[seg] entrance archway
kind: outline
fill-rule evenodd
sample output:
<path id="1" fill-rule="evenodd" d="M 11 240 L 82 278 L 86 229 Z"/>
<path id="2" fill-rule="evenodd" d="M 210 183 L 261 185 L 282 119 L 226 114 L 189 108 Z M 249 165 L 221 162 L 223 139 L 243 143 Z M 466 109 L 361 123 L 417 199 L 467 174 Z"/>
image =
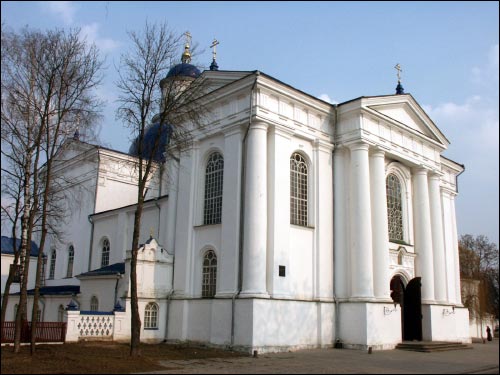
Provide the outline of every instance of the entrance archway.
<path id="1" fill-rule="evenodd" d="M 421 278 L 419 277 L 413 279 L 405 286 L 404 278 L 400 275 L 396 275 L 390 280 L 391 297 L 395 303 L 401 304 L 401 314 L 402 336 L 403 341 L 422 341 L 422 325 L 421 302 Z"/>

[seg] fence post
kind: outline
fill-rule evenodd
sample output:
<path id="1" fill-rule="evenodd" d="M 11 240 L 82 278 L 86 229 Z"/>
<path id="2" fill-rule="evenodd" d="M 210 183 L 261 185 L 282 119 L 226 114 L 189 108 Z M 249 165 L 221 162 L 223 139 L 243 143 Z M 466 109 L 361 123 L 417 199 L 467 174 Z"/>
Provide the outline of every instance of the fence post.
<path id="1" fill-rule="evenodd" d="M 78 323 L 80 316 L 80 311 L 76 310 L 67 310 L 66 313 L 67 320 L 66 333 L 65 342 L 77 342 L 79 338 L 79 334 Z"/>

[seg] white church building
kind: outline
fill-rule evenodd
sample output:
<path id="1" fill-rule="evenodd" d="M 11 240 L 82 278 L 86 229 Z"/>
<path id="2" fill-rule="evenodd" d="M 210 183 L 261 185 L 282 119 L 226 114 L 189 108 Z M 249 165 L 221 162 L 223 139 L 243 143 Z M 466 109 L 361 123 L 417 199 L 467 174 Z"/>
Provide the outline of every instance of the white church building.
<path id="1" fill-rule="evenodd" d="M 457 195 L 457 177 L 465 168 L 442 155 L 450 143 L 410 93 L 405 95 L 400 82 L 394 95 L 360 97 L 334 106 L 259 71 L 219 71 L 214 60 L 210 70 L 201 72 L 184 58 L 182 63 L 174 66 L 165 79 L 203 80 L 208 87 L 213 120 L 203 131 L 195 132 L 193 144 L 177 158 L 158 162 L 155 180 L 150 184 L 143 215 L 137 273 L 142 324 L 141 339 L 147 342 L 194 342 L 246 351 L 268 352 L 306 348 L 333 347 L 337 342 L 348 348 L 393 349 L 399 342 L 412 340 L 470 342 L 468 310 L 461 303 L 455 199 Z M 56 172 L 69 180 L 72 199 L 67 202 L 69 214 L 64 240 L 44 247 L 47 258 L 41 308 L 43 321 L 68 320 L 67 342 L 101 335 L 116 340 L 130 340 L 130 256 L 137 189 L 134 165 L 137 160 L 132 148 L 128 154 L 84 142 L 74 137 L 60 155 Z M 106 330 L 92 329 L 89 318 L 108 325 Z M 12 295 L 6 320 L 12 320 L 16 295 Z"/>

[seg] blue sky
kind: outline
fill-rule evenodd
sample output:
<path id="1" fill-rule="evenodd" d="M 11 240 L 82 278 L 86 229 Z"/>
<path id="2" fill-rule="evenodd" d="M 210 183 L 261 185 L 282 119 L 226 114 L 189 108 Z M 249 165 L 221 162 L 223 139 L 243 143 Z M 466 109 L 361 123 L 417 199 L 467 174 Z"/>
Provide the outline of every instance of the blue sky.
<path id="1" fill-rule="evenodd" d="M 106 60 L 105 82 L 98 95 L 108 101 L 100 131 L 102 144 L 121 151 L 127 151 L 130 143 L 129 130 L 115 120 L 116 71 L 120 55 L 130 46 L 126 30 L 141 30 L 145 21 L 166 21 L 172 30 L 180 34 L 188 30 L 204 52 L 198 56 L 196 63 L 208 67 L 211 61 L 210 44 L 215 36 L 220 42 L 216 58 L 221 70 L 260 70 L 300 90 L 333 102 L 342 102 L 361 96 L 393 94 L 397 83 L 395 64 L 400 63 L 403 69 L 402 82 L 406 92 L 412 94 L 450 141 L 451 145 L 444 155 L 466 166 L 466 170 L 459 178 L 459 195 L 456 202 L 459 234 L 484 234 L 499 244 L 499 2 L 199 2 L 25 2 L 1 1 L 2 23 L 16 30 L 25 25 L 36 28 L 58 28 L 80 27 L 88 40 L 96 43 Z"/>

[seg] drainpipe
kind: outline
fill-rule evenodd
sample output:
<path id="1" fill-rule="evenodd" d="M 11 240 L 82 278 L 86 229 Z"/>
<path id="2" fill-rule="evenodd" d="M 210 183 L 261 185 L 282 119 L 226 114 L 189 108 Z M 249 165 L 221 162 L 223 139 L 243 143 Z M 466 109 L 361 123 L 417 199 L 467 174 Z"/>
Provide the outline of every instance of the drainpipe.
<path id="1" fill-rule="evenodd" d="M 89 250 L 88 267 L 88 271 L 91 271 L 91 262 L 93 250 L 93 246 L 94 230 L 94 223 L 92 218 L 92 214 L 91 213 L 88 217 L 89 222 L 91 225 L 91 230 L 90 241 Z"/>
<path id="2" fill-rule="evenodd" d="M 254 90 L 260 75 L 260 71 L 255 71 L 255 79 L 250 92 L 250 98 L 249 119 L 242 142 L 242 158 L 241 171 L 240 206 L 239 245 L 238 283 L 238 287 L 236 292 L 232 296 L 231 325 L 231 349 L 234 345 L 235 321 L 235 302 L 236 296 L 240 294 L 242 287 L 242 262 L 243 256 L 244 214 L 245 180 L 246 146 L 246 141 L 252 121 L 252 117 Z"/>

